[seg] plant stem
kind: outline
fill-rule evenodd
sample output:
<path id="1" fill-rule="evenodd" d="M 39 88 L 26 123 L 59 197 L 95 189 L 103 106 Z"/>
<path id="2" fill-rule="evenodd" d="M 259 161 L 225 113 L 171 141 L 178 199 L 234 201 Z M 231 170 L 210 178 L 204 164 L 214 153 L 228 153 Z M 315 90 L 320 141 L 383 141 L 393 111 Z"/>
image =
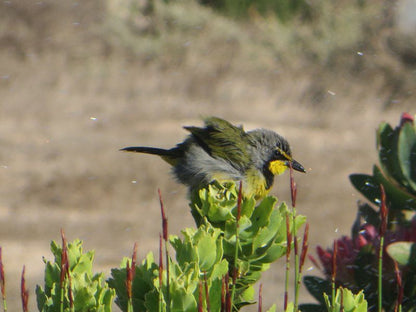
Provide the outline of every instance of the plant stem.
<path id="1" fill-rule="evenodd" d="M 7 312 L 6 294 L 5 287 L 6 287 L 5 283 L 5 279 L 4 268 L 2 258 L 2 249 L 0 246 L 0 286 L 2 295 L 3 307 L 3 311 L 6 312 Z"/>
<path id="2" fill-rule="evenodd" d="M 380 242 L 378 260 L 378 311 L 381 312 L 382 310 L 382 271 L 384 244 L 384 239 L 387 227 L 387 221 L 388 211 L 386 203 L 386 195 L 385 190 L 383 185 L 381 183 L 380 188 L 381 198 L 380 212 L 381 222 L 379 232 L 380 238 Z"/>
<path id="3" fill-rule="evenodd" d="M 163 289 L 162 291 L 163 283 L 163 268 L 162 249 L 162 235 L 160 235 L 159 240 L 159 307 L 158 311 L 161 312 L 162 312 L 163 298 Z"/>
<path id="4" fill-rule="evenodd" d="M 158 189 L 159 198 L 161 210 L 162 222 L 162 226 L 164 245 L 165 243 L 166 273 L 167 292 L 166 296 L 167 312 L 171 311 L 170 310 L 170 263 L 169 259 L 168 242 L 168 220 L 165 213 L 164 204 L 162 198 L 161 191 L 162 190 Z"/>
<path id="5" fill-rule="evenodd" d="M 378 258 L 378 311 L 381 312 L 382 310 L 382 270 L 383 258 L 382 260 L 383 255 L 384 241 L 384 236 L 381 236 L 380 239 L 380 246 Z"/>
<path id="6" fill-rule="evenodd" d="M 335 311 L 335 307 L 336 287 L 336 278 L 337 264 L 337 260 L 338 244 L 336 240 L 335 239 L 333 246 L 333 251 L 332 266 L 331 285 L 331 297 L 331 311 L 333 312 Z"/>
<path id="7" fill-rule="evenodd" d="M 289 212 L 286 215 L 286 229 L 287 241 L 286 258 L 286 262 L 285 283 L 284 304 L 284 311 L 286 311 L 288 304 L 288 298 L 289 284 L 290 264 L 290 257 L 291 251 L 292 237 L 290 229 Z"/>
<path id="8" fill-rule="evenodd" d="M 299 256 L 297 240 L 296 231 L 296 208 L 292 206 L 293 222 L 293 226 L 292 233 L 294 244 L 295 264 L 295 290 L 294 307 L 294 311 L 298 311 L 298 307 L 299 287 L 298 282 L 300 273 L 299 270 Z"/>
<path id="9" fill-rule="evenodd" d="M 236 281 L 238 274 L 237 259 L 238 261 L 239 240 L 239 220 L 241 216 L 242 193 L 242 182 L 240 182 L 239 189 L 237 205 L 236 229 L 236 238 L 235 249 L 233 269 L 233 278 L 232 276 L 233 283 L 231 295 L 231 302 L 233 305 L 234 301 L 235 294 L 236 288 Z"/>

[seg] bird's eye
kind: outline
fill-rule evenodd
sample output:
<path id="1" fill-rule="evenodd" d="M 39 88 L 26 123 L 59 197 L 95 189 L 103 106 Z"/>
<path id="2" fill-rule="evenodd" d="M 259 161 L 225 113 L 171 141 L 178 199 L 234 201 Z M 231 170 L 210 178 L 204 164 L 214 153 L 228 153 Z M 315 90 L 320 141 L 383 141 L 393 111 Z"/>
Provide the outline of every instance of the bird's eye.
<path id="1" fill-rule="evenodd" d="M 274 151 L 274 157 L 275 159 L 279 159 L 283 158 L 283 155 L 280 149 L 278 148 L 277 147 Z"/>
<path id="2" fill-rule="evenodd" d="M 277 147 L 274 152 L 274 156 L 276 159 L 289 160 L 292 158 L 285 152 L 281 149 Z"/>

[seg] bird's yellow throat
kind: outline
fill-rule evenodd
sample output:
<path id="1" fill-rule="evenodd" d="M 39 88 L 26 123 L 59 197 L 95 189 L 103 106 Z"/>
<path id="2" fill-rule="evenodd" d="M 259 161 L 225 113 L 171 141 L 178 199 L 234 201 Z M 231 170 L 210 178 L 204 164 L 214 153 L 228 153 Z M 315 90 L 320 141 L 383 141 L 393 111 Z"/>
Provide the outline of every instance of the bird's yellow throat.
<path id="1" fill-rule="evenodd" d="M 269 169 L 273 175 L 279 175 L 285 172 L 288 167 L 287 166 L 287 161 L 278 160 L 274 160 L 269 163 Z"/>

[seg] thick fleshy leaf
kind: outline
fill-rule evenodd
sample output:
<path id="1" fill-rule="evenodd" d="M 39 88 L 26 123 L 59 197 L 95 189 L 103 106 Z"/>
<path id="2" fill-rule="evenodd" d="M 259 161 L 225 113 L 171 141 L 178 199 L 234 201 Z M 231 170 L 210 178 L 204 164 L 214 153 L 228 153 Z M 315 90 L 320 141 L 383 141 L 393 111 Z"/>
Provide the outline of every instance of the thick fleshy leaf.
<path id="1" fill-rule="evenodd" d="M 416 196 L 408 192 L 405 188 L 398 185 L 384 176 L 380 169 L 376 166 L 373 166 L 373 176 L 375 180 L 376 180 L 378 184 L 383 184 L 386 194 L 389 205 L 389 209 L 398 210 L 416 210 Z M 381 194 L 380 191 L 377 200 L 377 204 L 381 203 L 380 202 L 380 198 Z"/>
<path id="2" fill-rule="evenodd" d="M 408 265 L 416 261 L 414 258 L 416 246 L 416 243 L 410 242 L 400 241 L 402 242 L 396 242 L 391 244 L 387 246 L 387 252 L 390 256 L 391 257 L 401 265 Z"/>
<path id="3" fill-rule="evenodd" d="M 373 203 L 378 204 L 380 201 L 380 190 L 379 185 L 376 179 L 372 176 L 365 174 L 350 174 L 349 178 L 354 187 L 363 195 L 369 200 Z"/>
<path id="4" fill-rule="evenodd" d="M 410 191 L 416 194 L 416 132 L 413 123 L 406 122 L 402 127 L 399 135 L 398 146 L 398 151 L 399 163 L 402 171 L 405 178 L 406 185 Z"/>
<path id="5" fill-rule="evenodd" d="M 362 174 L 353 174 L 349 177 L 351 182 L 356 189 L 370 201 L 378 206 L 381 200 L 380 183 L 384 186 L 389 204 L 389 208 L 395 210 L 416 210 L 416 197 L 408 192 L 403 188 L 396 184 L 386 178 L 377 166 L 373 166 L 373 176 Z"/>
<path id="6" fill-rule="evenodd" d="M 377 134 L 377 145 L 379 152 L 379 158 L 381 166 L 383 170 L 387 175 L 391 177 L 399 183 L 403 183 L 405 179 L 401 168 L 399 163 L 398 152 L 398 140 L 399 132 L 400 128 L 393 129 L 388 123 L 383 122 L 379 127 Z"/>

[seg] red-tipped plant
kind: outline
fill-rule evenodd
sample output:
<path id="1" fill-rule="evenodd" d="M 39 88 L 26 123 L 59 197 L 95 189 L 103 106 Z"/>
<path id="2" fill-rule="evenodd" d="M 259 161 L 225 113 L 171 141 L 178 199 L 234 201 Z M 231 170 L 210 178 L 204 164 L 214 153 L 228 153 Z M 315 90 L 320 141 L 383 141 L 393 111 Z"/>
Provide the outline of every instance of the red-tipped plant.
<path id="1" fill-rule="evenodd" d="M 69 273 L 70 267 L 68 257 L 67 241 L 63 229 L 61 229 L 62 249 L 61 257 L 60 280 L 60 288 L 61 292 L 60 305 L 61 312 L 64 310 L 64 305 L 65 289 L 66 287 L 65 282 L 68 281 L 68 292 L 69 306 L 72 312 L 74 309 L 73 296 L 72 289 L 70 271 Z"/>
<path id="2" fill-rule="evenodd" d="M 133 280 L 135 276 L 136 265 L 137 253 L 137 243 L 135 243 L 134 246 L 133 250 L 131 266 L 129 261 L 127 261 L 126 272 L 126 286 L 128 301 L 127 307 L 127 311 L 132 312 L 133 310 L 132 296 L 132 292 Z"/>
<path id="3" fill-rule="evenodd" d="M 287 244 L 286 255 L 286 262 L 285 279 L 285 283 L 284 304 L 284 311 L 287 311 L 288 299 L 289 283 L 290 265 L 291 243 L 292 245 L 292 233 L 290 229 L 290 225 L 289 214 L 288 212 L 286 215 L 286 231 L 287 241 L 286 246 Z"/>
<path id="4" fill-rule="evenodd" d="M 236 234 L 235 232 L 236 239 L 235 248 L 234 261 L 232 273 L 232 283 L 233 283 L 232 287 L 231 298 L 231 302 L 234 302 L 236 287 L 236 283 L 239 272 L 238 271 L 238 267 L 237 263 L 238 258 L 238 254 L 240 246 L 239 233 L 239 222 L 241 217 L 242 195 L 242 182 L 240 181 L 239 185 L 239 189 L 237 201 L 237 206 L 236 227 Z"/>
<path id="5" fill-rule="evenodd" d="M 402 281 L 402 277 L 400 269 L 399 269 L 397 261 L 394 261 L 395 271 L 395 275 L 396 277 L 398 294 L 396 303 L 394 311 L 396 312 L 400 312 L 402 309 L 401 307 L 402 303 L 404 290 Z"/>
<path id="6" fill-rule="evenodd" d="M 295 291 L 294 306 L 294 311 L 298 311 L 299 288 L 298 282 L 296 281 L 300 280 L 300 273 L 299 269 L 300 269 L 299 255 L 297 238 L 296 233 L 296 206 L 297 188 L 296 181 L 295 183 L 293 172 L 293 168 L 291 163 L 289 163 L 290 179 L 291 198 L 292 204 L 292 217 L 293 219 L 292 234 L 294 246 L 295 264 L 295 286 L 294 293 Z"/>
<path id="7" fill-rule="evenodd" d="M 223 276 L 222 279 L 221 297 L 221 312 L 226 312 L 226 290 L 227 286 L 226 281 L 226 276 Z"/>
<path id="8" fill-rule="evenodd" d="M 337 241 L 334 241 L 333 245 L 332 264 L 331 283 L 332 296 L 331 299 L 332 303 L 331 304 L 332 309 L 335 309 L 335 304 L 336 288 L 336 284 L 337 264 L 337 260 L 338 246 Z"/>
<path id="9" fill-rule="evenodd" d="M 130 261 L 127 261 L 126 268 L 126 279 L 125 283 L 128 300 L 127 307 L 127 312 L 131 312 L 133 311 L 132 306 L 132 270 L 130 266 Z"/>
<path id="10" fill-rule="evenodd" d="M 165 244 L 165 250 L 166 272 L 167 294 L 167 298 L 166 296 L 167 302 L 167 311 L 170 311 L 170 262 L 169 258 L 168 241 L 168 220 L 166 216 L 164 205 L 162 198 L 162 195 L 160 189 L 158 189 L 158 192 L 161 210 L 162 224 L 163 239 Z"/>
<path id="11" fill-rule="evenodd" d="M 163 260 L 162 255 L 163 257 L 162 248 L 162 236 L 160 233 L 159 238 L 159 311 L 162 311 L 163 297 L 163 293 L 162 289 L 163 283 Z"/>
<path id="12" fill-rule="evenodd" d="M 199 281 L 198 286 L 198 312 L 203 312 L 203 288 L 202 281 Z"/>
<path id="13" fill-rule="evenodd" d="M 23 312 L 27 312 L 29 311 L 28 308 L 29 292 L 26 287 L 25 274 L 25 266 L 23 266 L 23 268 L 21 278 L 21 294 L 22 308 Z"/>
<path id="14" fill-rule="evenodd" d="M 159 197 L 160 205 L 161 210 L 162 222 L 163 238 L 165 242 L 168 240 L 168 220 L 165 213 L 164 205 L 160 189 L 158 189 L 158 193 Z"/>
<path id="15" fill-rule="evenodd" d="M 304 231 L 303 239 L 302 244 L 300 259 L 299 264 L 299 275 L 297 281 L 297 287 L 296 289 L 298 293 L 301 285 L 301 280 L 303 268 L 308 249 L 308 239 L 309 229 L 309 225 L 310 224 L 306 223 Z"/>
<path id="16" fill-rule="evenodd" d="M 4 264 L 3 266 L 2 255 L 2 249 L 0 246 L 0 288 L 2 296 L 3 307 L 3 311 L 6 312 L 7 312 L 6 293 L 5 287 L 6 287 L 5 281 Z"/>
<path id="17" fill-rule="evenodd" d="M 300 259 L 300 266 L 299 270 L 301 274 L 302 272 L 302 271 L 307 253 L 308 249 L 308 243 L 309 227 L 309 223 L 306 223 L 304 233 L 302 244 L 301 256 Z"/>
<path id="18" fill-rule="evenodd" d="M 126 270 L 126 289 L 128 300 L 128 310 L 132 311 L 132 289 L 133 281 L 135 274 L 136 265 L 137 253 L 137 243 L 135 243 L 133 249 L 131 265 L 130 266 L 130 261 L 127 261 Z"/>
<path id="19" fill-rule="evenodd" d="M 262 284 L 260 284 L 259 289 L 258 304 L 258 312 L 262 312 Z"/>
<path id="20" fill-rule="evenodd" d="M 204 284 L 206 300 L 207 312 L 210 312 L 211 308 L 210 310 L 210 306 L 209 293 L 208 288 L 207 273 L 205 272 L 203 272 L 204 278 Z"/>
<path id="21" fill-rule="evenodd" d="M 378 311 L 381 312 L 383 307 L 382 306 L 382 276 L 383 274 L 382 269 L 383 263 L 384 241 L 385 235 L 387 227 L 387 218 L 388 212 L 386 204 L 386 196 L 384 186 L 380 184 L 381 199 L 380 208 L 380 217 L 381 219 L 379 233 L 380 238 L 380 242 L 378 258 Z"/>
<path id="22" fill-rule="evenodd" d="M 231 312 L 232 306 L 232 302 L 231 293 L 230 295 L 228 284 L 229 286 L 229 274 L 227 273 L 225 277 L 225 283 L 224 281 L 225 287 L 225 312 Z"/>
<path id="23" fill-rule="evenodd" d="M 296 206 L 297 188 L 296 181 L 295 183 L 293 172 L 293 168 L 291 163 L 289 163 L 290 175 L 290 183 L 291 195 L 292 207 L 295 208 Z"/>

